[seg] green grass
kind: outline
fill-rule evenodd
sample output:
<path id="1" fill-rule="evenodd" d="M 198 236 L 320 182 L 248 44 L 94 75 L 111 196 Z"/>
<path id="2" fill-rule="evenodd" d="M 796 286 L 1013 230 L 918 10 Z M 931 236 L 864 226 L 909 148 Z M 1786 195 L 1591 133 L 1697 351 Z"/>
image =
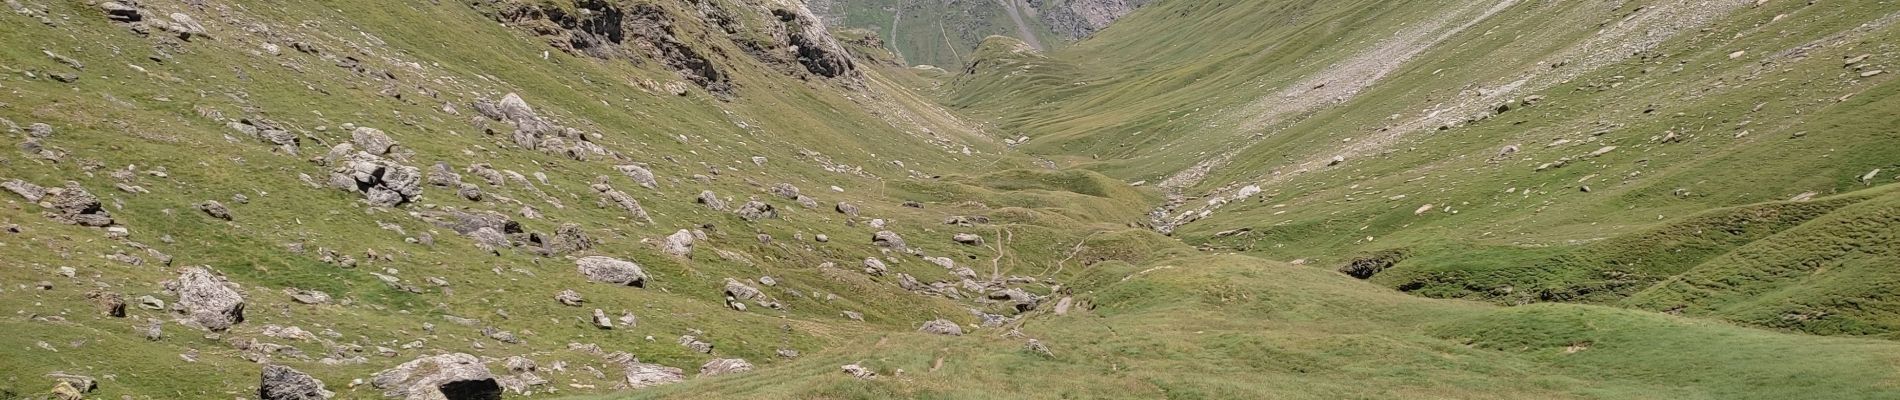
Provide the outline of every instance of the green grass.
<path id="1" fill-rule="evenodd" d="M 0 398 L 45 396 L 55 370 L 102 378 L 91 398 L 240 398 L 256 391 L 258 364 L 231 342 L 253 339 L 295 348 L 267 358 L 312 373 L 349 399 L 378 394 L 346 383 L 418 356 L 446 352 L 567 362 L 567 371 L 543 371 L 560 396 L 790 398 L 1892 398 L 1900 308 L 1892 304 L 1896 199 L 1895 75 L 1860 76 L 1839 60 L 1866 53 L 1869 67 L 1892 69 L 1893 4 L 1880 2 L 1772 2 L 1722 15 L 1639 56 L 1591 66 L 1535 92 L 1545 101 L 1442 130 L 1413 131 L 1337 166 L 1298 172 L 1301 161 L 1379 138 L 1391 123 L 1543 69 L 1635 11 L 1667 2 L 1521 2 L 1427 47 L 1354 96 L 1244 128 L 1256 105 L 1406 30 L 1467 2 L 1158 1 L 1089 40 L 1046 53 L 1020 52 L 1013 38 L 960 37 L 971 53 L 932 54 L 929 32 L 901 31 L 895 53 L 862 44 L 888 30 L 844 32 L 865 75 L 855 82 L 819 79 L 750 55 L 742 42 L 772 38 L 749 1 L 717 0 L 749 23 L 727 33 L 685 2 L 653 2 L 674 19 L 674 35 L 733 78 L 736 95 L 723 100 L 694 87 L 685 97 L 642 88 L 681 80 L 652 58 L 605 60 L 566 54 L 464 2 L 342 0 L 318 4 L 235 2 L 198 9 L 177 1 L 141 1 L 160 15 L 182 10 L 207 23 L 210 37 L 184 41 L 138 36 L 85 3 L 46 3 L 58 28 L 13 12 L 0 15 L 0 117 L 57 128 L 43 144 L 68 154 L 56 162 L 12 149 L 0 154 L 0 177 L 54 185 L 71 179 L 90 189 L 132 234 L 124 240 L 42 219 L 40 206 L 0 193 L 0 222 L 23 229 L 0 237 L 0 374 Z M 524 175 L 533 185 L 480 183 L 488 199 L 476 203 L 431 186 L 416 205 L 370 210 L 352 192 L 303 186 L 298 175 L 328 176 L 311 158 L 348 139 L 343 123 L 387 130 L 410 166 L 487 164 Z M 1017 324 L 948 339 L 913 332 L 926 319 L 977 322 L 970 310 L 1007 313 L 1007 305 L 915 295 L 855 267 L 868 256 L 925 281 L 956 279 L 942 267 L 871 245 L 870 219 L 882 219 L 924 255 L 946 257 L 985 276 L 1038 278 L 1023 288 L 1051 297 Z M 209 266 L 242 286 L 247 321 L 216 336 L 167 321 L 164 338 L 149 342 L 133 329 L 171 313 L 133 307 L 131 319 L 105 317 L 85 297 L 94 289 L 174 301 L 159 285 L 183 266 Z M 542 258 L 520 249 L 491 254 L 415 215 L 451 208 L 514 214 L 529 205 L 544 217 L 516 219 L 531 233 L 578 222 L 598 246 L 581 253 Z M 471 122 L 470 101 L 517 92 L 540 111 L 615 153 L 577 159 L 518 148 L 505 132 L 490 137 Z M 568 345 L 589 343 L 688 371 L 715 357 L 745 357 L 759 371 L 616 394 L 618 368 Z M 1168 236 L 1145 229 L 1151 211 L 1174 195 L 1191 207 L 1247 183 L 1265 183 L 1259 196 L 1233 201 Z M 643 289 L 584 282 L 571 259 L 588 254 L 636 260 L 653 278 Z M 302 136 L 301 154 L 291 156 L 224 126 L 236 118 L 267 118 Z M 764 290 L 787 309 L 728 310 L 720 291 L 725 278 L 779 280 Z M 777 205 L 782 217 L 753 223 L 693 203 L 700 190 Z M 1233 161 L 1177 193 L 1150 184 L 1198 161 L 1232 151 Z M 1352 258 L 1400 248 L 1407 257 L 1367 282 L 1335 272 Z M 590 184 L 602 179 L 643 203 L 654 223 L 599 205 Z M 709 232 L 688 259 L 662 255 L 652 242 L 683 228 Z M 594 308 L 637 314 L 639 325 L 600 331 L 585 320 Z M 297 41 L 361 60 L 369 75 L 290 48 Z M 641 188 L 612 167 L 642 162 L 661 178 L 657 189 Z M 390 257 L 345 268 L 318 261 L 319 247 L 365 260 L 369 251 Z M 267 324 L 334 334 L 302 342 L 262 336 Z M 285 288 L 325 290 L 340 303 L 316 306 L 292 303 Z M 766 192 L 789 182 L 820 203 L 811 210 Z M 951 6 L 923 5 L 913 29 L 935 30 Z M 191 207 L 207 199 L 226 202 L 235 221 L 212 220 Z M 673 340 L 695 330 L 718 348 L 712 355 L 691 352 Z M 1053 359 L 1026 352 L 1011 328 L 1050 344 Z M 905 61 L 957 59 L 947 74 L 904 68 Z M 865 382 L 840 373 L 842 364 L 862 362 L 885 377 Z M 525 343 L 508 345 L 483 337 L 484 326 L 515 332 Z M 589 304 L 566 308 L 551 298 L 565 288 L 581 292 Z M 947 216 L 986 216 L 989 225 L 943 225 Z M 863 207 L 857 219 L 831 211 L 837 201 Z M 955 233 L 981 234 L 985 246 L 954 244 Z M 78 71 L 41 53 L 44 49 L 85 63 Z M 1068 316 L 1051 313 L 1061 296 L 1079 304 Z M 368 361 L 329 367 L 320 358 L 360 356 Z M 104 258 L 118 252 L 147 258 L 141 266 Z M 847 22 L 889 17 L 848 8 Z M 375 274 L 395 276 L 422 293 L 383 283 Z M 50 72 L 79 72 L 79 82 L 54 82 Z M 137 245 L 174 256 L 165 267 Z M 19 149 L 24 133 L 6 132 L 7 148 Z M 544 6 L 573 11 L 574 1 L 548 0 Z M 1607 144 L 1616 152 L 1577 158 Z M 1565 156 L 1568 166 L 1535 170 Z M 1000 140 L 1030 136 L 1013 149 Z"/>

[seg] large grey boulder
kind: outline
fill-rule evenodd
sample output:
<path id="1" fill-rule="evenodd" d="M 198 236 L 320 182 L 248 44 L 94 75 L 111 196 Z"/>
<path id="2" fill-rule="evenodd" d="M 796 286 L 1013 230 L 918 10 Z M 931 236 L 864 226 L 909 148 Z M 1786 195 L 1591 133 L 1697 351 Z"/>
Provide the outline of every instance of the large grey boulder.
<path id="1" fill-rule="evenodd" d="M 709 377 L 727 374 L 750 371 L 755 367 L 746 360 L 734 358 L 723 358 L 721 359 L 714 359 L 702 365 L 700 369 L 700 377 Z"/>
<path id="2" fill-rule="evenodd" d="M 114 220 L 104 208 L 100 200 L 76 182 L 69 182 L 63 187 L 46 189 L 46 194 L 41 199 L 40 205 L 45 208 L 44 216 L 57 222 L 92 227 L 103 227 L 112 225 Z"/>
<path id="3" fill-rule="evenodd" d="M 881 276 L 888 272 L 888 266 L 883 261 L 873 257 L 868 257 L 863 262 L 864 267 L 863 271 L 868 274 L 876 276 Z"/>
<path id="4" fill-rule="evenodd" d="M 557 230 L 555 234 L 549 239 L 548 246 L 549 250 L 558 254 L 571 253 L 591 249 L 594 244 L 593 240 L 587 236 L 581 225 L 574 223 L 563 223 Z"/>
<path id="5" fill-rule="evenodd" d="M 742 219 L 749 221 L 755 221 L 763 219 L 777 218 L 777 213 L 774 207 L 769 204 L 759 201 L 749 201 L 735 211 Z"/>
<path id="6" fill-rule="evenodd" d="M 577 261 L 579 272 L 589 280 L 593 281 L 638 287 L 643 287 L 648 277 L 641 267 L 637 264 L 632 262 L 603 256 L 591 256 L 582 258 Z"/>
<path id="7" fill-rule="evenodd" d="M 872 239 L 873 244 L 902 252 L 909 249 L 904 239 L 896 233 L 888 230 L 876 232 Z"/>
<path id="8" fill-rule="evenodd" d="M 37 202 L 47 195 L 46 189 L 36 184 L 17 179 L 13 179 L 0 184 L 0 188 L 4 188 L 24 198 L 29 202 Z"/>
<path id="9" fill-rule="evenodd" d="M 728 207 L 726 203 L 713 191 L 707 190 L 701 192 L 696 200 L 697 203 L 717 211 L 726 211 Z"/>
<path id="10" fill-rule="evenodd" d="M 344 147 L 350 144 L 339 144 L 330 154 L 342 153 L 331 172 L 330 183 L 333 187 L 362 194 L 367 202 L 373 206 L 390 207 L 413 202 L 421 197 L 423 174 L 419 168 L 404 165 L 368 152 L 358 151 L 351 153 Z"/>
<path id="11" fill-rule="evenodd" d="M 695 236 L 688 230 L 681 229 L 666 237 L 661 244 L 661 250 L 667 254 L 684 257 L 689 255 L 693 248 L 695 240 Z"/>
<path id="12" fill-rule="evenodd" d="M 244 321 L 245 302 L 241 294 L 222 276 L 216 274 L 207 267 L 187 267 L 180 269 L 178 278 L 163 283 L 164 288 L 178 296 L 178 300 L 173 304 L 173 309 L 183 314 L 183 321 L 213 331 L 224 331 L 236 324 Z"/>
<path id="13" fill-rule="evenodd" d="M 615 169 L 627 176 L 635 182 L 643 187 L 650 189 L 657 189 L 658 182 L 654 173 L 645 166 L 634 164 L 616 166 Z"/>
<path id="14" fill-rule="evenodd" d="M 375 388 L 383 390 L 383 396 L 408 400 L 499 400 L 503 392 L 501 386 L 483 362 L 475 356 L 463 353 L 452 353 L 419 358 L 390 369 L 379 372 L 373 376 L 371 383 Z"/>
<path id="15" fill-rule="evenodd" d="M 259 392 L 259 399 L 264 400 L 322 400 L 334 397 L 335 393 L 327 390 L 322 382 L 304 373 L 283 365 L 265 365 L 262 371 Z"/>
<path id="16" fill-rule="evenodd" d="M 958 336 L 962 335 L 963 331 L 960 325 L 946 319 L 937 319 L 925 322 L 919 330 L 921 332 L 941 335 Z"/>
<path id="17" fill-rule="evenodd" d="M 358 148 L 365 152 L 375 155 L 384 155 L 389 153 L 392 148 L 396 145 L 395 141 L 382 131 L 378 129 L 367 127 L 359 127 L 352 131 L 352 143 Z"/>
<path id="18" fill-rule="evenodd" d="M 630 361 L 625 364 L 625 375 L 629 388 L 638 389 L 668 384 L 678 383 L 684 381 L 685 377 L 682 369 L 655 364 L 650 364 Z"/>
<path id="19" fill-rule="evenodd" d="M 789 199 L 797 199 L 800 195 L 800 191 L 797 187 L 787 183 L 780 183 L 768 189 L 769 192 L 775 195 Z"/>

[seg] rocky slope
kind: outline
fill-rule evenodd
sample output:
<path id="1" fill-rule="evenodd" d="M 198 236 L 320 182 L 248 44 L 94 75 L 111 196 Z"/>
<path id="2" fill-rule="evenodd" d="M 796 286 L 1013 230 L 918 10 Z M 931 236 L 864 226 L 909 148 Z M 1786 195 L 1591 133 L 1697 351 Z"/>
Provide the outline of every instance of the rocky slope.
<path id="1" fill-rule="evenodd" d="M 1065 46 L 1089 36 L 1145 4 L 1146 0 L 961 0 L 944 2 L 892 0 L 818 0 L 811 2 L 811 8 L 831 25 L 869 30 L 877 33 L 911 64 L 936 66 L 951 69 L 972 61 L 970 53 L 984 38 L 995 35 L 1011 36 L 1044 50 Z"/>

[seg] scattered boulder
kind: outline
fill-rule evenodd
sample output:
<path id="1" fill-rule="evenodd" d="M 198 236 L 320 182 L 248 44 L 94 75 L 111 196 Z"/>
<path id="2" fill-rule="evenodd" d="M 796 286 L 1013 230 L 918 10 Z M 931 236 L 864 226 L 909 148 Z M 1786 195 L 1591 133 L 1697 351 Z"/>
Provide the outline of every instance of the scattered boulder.
<path id="1" fill-rule="evenodd" d="M 581 258 L 577 262 L 578 271 L 589 280 L 593 281 L 637 287 L 643 287 L 648 277 L 641 267 L 633 262 L 602 256 L 590 256 Z"/>
<path id="2" fill-rule="evenodd" d="M 75 400 L 82 399 L 85 393 L 89 393 L 97 389 L 97 379 L 87 376 L 55 372 L 46 375 L 55 381 L 52 392 L 56 398 L 63 400 Z"/>
<path id="3" fill-rule="evenodd" d="M 723 200 L 719 198 L 717 194 L 709 190 L 701 192 L 698 196 L 696 202 L 717 211 L 727 211 L 727 205 Z"/>
<path id="4" fill-rule="evenodd" d="M 216 274 L 207 267 L 187 267 L 180 270 L 178 277 L 163 284 L 166 290 L 176 294 L 178 298 L 173 307 L 184 314 L 184 321 L 215 332 L 221 332 L 236 324 L 244 321 L 245 302 L 241 294 L 222 276 Z"/>
<path id="5" fill-rule="evenodd" d="M 46 189 L 38 185 L 18 179 L 13 179 L 0 184 L 0 186 L 26 199 L 27 201 L 36 203 L 46 196 L 47 192 Z"/>
<path id="6" fill-rule="evenodd" d="M 649 222 L 654 222 L 642 205 L 634 198 L 624 192 L 619 191 L 606 184 L 594 184 L 590 186 L 601 196 L 597 204 L 603 207 L 617 206 L 627 212 L 638 221 Z"/>
<path id="7" fill-rule="evenodd" d="M 844 317 L 851 320 L 860 322 L 864 321 L 864 317 L 861 312 L 847 310 L 840 313 Z"/>
<path id="8" fill-rule="evenodd" d="M 734 358 L 722 358 L 720 359 L 714 359 L 704 364 L 700 369 L 700 377 L 708 377 L 750 371 L 755 367 L 746 360 Z"/>
<path id="9" fill-rule="evenodd" d="M 877 373 L 868 368 L 861 366 L 858 364 L 849 364 L 842 366 L 842 371 L 847 374 L 859 379 L 864 379 L 868 380 L 877 378 Z"/>
<path id="10" fill-rule="evenodd" d="M 476 210 L 470 211 L 454 210 L 437 212 L 433 211 L 421 213 L 423 217 L 438 226 L 449 229 L 459 234 L 468 235 L 484 228 L 490 229 L 502 234 L 515 234 L 524 232 L 521 225 L 506 215 L 497 212 Z"/>
<path id="11" fill-rule="evenodd" d="M 872 243 L 878 246 L 888 248 L 902 252 L 907 251 L 909 249 L 904 239 L 895 232 L 886 230 L 876 232 L 873 236 Z"/>
<path id="12" fill-rule="evenodd" d="M 797 187 L 787 183 L 780 183 L 768 189 L 768 192 L 787 199 L 797 199 L 800 195 L 800 191 Z"/>
<path id="13" fill-rule="evenodd" d="M 858 215 L 859 211 L 859 206 L 845 202 L 838 202 L 835 207 L 836 211 L 843 214 L 854 217 Z"/>
<path id="14" fill-rule="evenodd" d="M 699 340 L 696 336 L 688 335 L 684 335 L 680 337 L 678 342 L 682 345 L 696 352 L 705 354 L 709 354 L 713 351 L 713 346 L 711 343 Z"/>
<path id="15" fill-rule="evenodd" d="M 742 311 L 744 310 L 743 301 L 749 300 L 761 303 L 769 302 L 768 297 L 758 289 L 732 278 L 726 278 L 723 293 L 726 297 L 729 306 Z"/>
<path id="16" fill-rule="evenodd" d="M 1054 356 L 1047 346 L 1040 341 L 1032 338 L 1033 339 L 1028 339 L 1025 345 L 1025 351 L 1032 353 L 1045 358 L 1054 358 Z"/>
<path id="17" fill-rule="evenodd" d="M 1410 254 L 1402 249 L 1388 249 L 1357 257 L 1349 261 L 1338 269 L 1340 272 L 1359 279 L 1368 279 L 1380 272 L 1404 260 Z"/>
<path id="18" fill-rule="evenodd" d="M 331 187 L 361 193 L 370 205 L 381 207 L 392 207 L 416 201 L 421 197 L 421 183 L 423 175 L 418 168 L 401 164 L 364 151 L 347 152 L 348 143 L 340 145 L 330 153 L 336 154 L 340 148 L 345 153 L 332 171 L 330 181 Z"/>
<path id="19" fill-rule="evenodd" d="M 104 314 L 111 317 L 120 318 L 126 317 L 126 303 L 122 295 L 112 292 L 95 291 L 87 293 L 87 298 L 99 307 Z"/>
<path id="20" fill-rule="evenodd" d="M 600 329 L 613 329 L 614 327 L 612 319 L 608 317 L 604 310 L 597 308 L 593 310 L 592 319 L 594 326 Z"/>
<path id="21" fill-rule="evenodd" d="M 555 299 L 560 303 L 567 306 L 573 306 L 577 307 L 582 305 L 585 301 L 580 293 L 570 289 L 568 290 L 564 290 L 556 295 Z"/>
<path id="22" fill-rule="evenodd" d="M 328 294 L 324 292 L 313 290 L 301 290 L 288 288 L 283 291 L 291 297 L 293 301 L 304 304 L 315 305 L 326 304 L 332 301 L 332 297 Z"/>
<path id="23" fill-rule="evenodd" d="M 653 364 L 630 362 L 624 364 L 626 369 L 625 376 L 629 388 L 638 389 L 668 384 L 683 382 L 685 377 L 682 369 Z"/>
<path id="24" fill-rule="evenodd" d="M 481 201 L 484 195 L 480 187 L 473 184 L 465 183 L 460 183 L 457 188 L 456 192 L 458 196 L 470 201 Z"/>
<path id="25" fill-rule="evenodd" d="M 657 189 L 658 182 L 654 173 L 644 166 L 635 164 L 619 165 L 614 168 L 627 176 L 635 182 L 643 187 L 650 189 Z"/>
<path id="26" fill-rule="evenodd" d="M 938 319 L 925 322 L 919 330 L 921 332 L 941 335 L 956 336 L 960 336 L 964 333 L 961 326 L 953 322 L 946 319 Z"/>
<path id="27" fill-rule="evenodd" d="M 46 189 L 46 195 L 41 198 L 41 206 L 45 208 L 44 216 L 57 222 L 92 227 L 104 227 L 112 225 L 114 220 L 104 208 L 99 199 L 77 183 L 68 181 L 64 187 Z"/>
<path id="28" fill-rule="evenodd" d="M 991 292 L 986 296 L 992 300 L 1003 301 L 1010 305 L 1018 312 L 1024 312 L 1032 310 L 1036 307 L 1039 301 L 1038 297 L 1020 288 L 1010 288 L 1003 290 Z"/>
<path id="29" fill-rule="evenodd" d="M 958 233 L 953 236 L 953 240 L 958 243 L 968 245 L 980 245 L 984 244 L 983 238 L 979 235 L 967 233 Z"/>
<path id="30" fill-rule="evenodd" d="M 549 239 L 547 246 L 552 253 L 562 254 L 590 250 L 594 244 L 593 240 L 586 235 L 581 225 L 574 223 L 563 223 L 557 230 L 554 236 Z"/>
<path id="31" fill-rule="evenodd" d="M 499 250 L 512 247 L 512 243 L 505 234 L 491 227 L 482 227 L 467 235 L 474 242 L 477 247 L 486 251 L 499 253 Z"/>
<path id="32" fill-rule="evenodd" d="M 372 378 L 371 383 L 375 388 L 383 390 L 384 396 L 409 400 L 500 400 L 502 393 L 502 388 L 493 375 L 478 357 L 463 353 L 453 353 L 419 358 L 377 373 Z"/>
<path id="33" fill-rule="evenodd" d="M 661 250 L 665 253 L 675 256 L 684 257 L 690 255 L 694 245 L 695 237 L 690 231 L 682 229 L 666 237 L 661 244 Z"/>
<path id="34" fill-rule="evenodd" d="M 865 259 L 863 263 L 864 267 L 863 271 L 868 274 L 875 276 L 881 276 L 888 272 L 888 268 L 884 262 L 874 257 L 870 257 Z"/>
<path id="35" fill-rule="evenodd" d="M 273 364 L 264 366 L 261 373 L 260 386 L 258 395 L 261 400 L 324 400 L 335 396 L 334 392 L 326 390 L 323 383 L 309 375 L 286 366 Z"/>
<path id="36" fill-rule="evenodd" d="M 777 213 L 774 207 L 769 204 L 755 200 L 743 204 L 739 209 L 734 212 L 747 221 L 756 221 L 764 219 L 777 218 Z"/>
<path id="37" fill-rule="evenodd" d="M 229 221 L 233 219 L 228 208 L 220 202 L 213 200 L 208 200 L 195 206 L 195 207 L 211 217 Z"/>
<path id="38" fill-rule="evenodd" d="M 359 127 L 352 131 L 352 143 L 359 149 L 369 154 L 380 156 L 388 154 L 397 143 L 381 130 L 368 127 Z"/>

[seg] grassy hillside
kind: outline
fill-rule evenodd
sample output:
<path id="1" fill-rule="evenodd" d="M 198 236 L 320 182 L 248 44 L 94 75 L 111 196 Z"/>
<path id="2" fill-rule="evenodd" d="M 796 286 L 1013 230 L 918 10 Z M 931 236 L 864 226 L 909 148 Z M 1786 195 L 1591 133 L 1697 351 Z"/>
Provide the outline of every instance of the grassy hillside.
<path id="1" fill-rule="evenodd" d="M 1066 165 L 1159 186 L 1171 199 L 1156 210 L 1153 225 L 1193 244 L 1334 268 L 1371 252 L 1405 248 L 1410 256 L 1372 281 L 1425 296 L 1485 299 L 1507 304 L 1546 301 L 1616 304 L 1640 291 L 1735 290 L 1663 284 L 1728 254 L 1802 225 L 1878 224 L 1885 212 L 1873 206 L 1836 210 L 1878 196 L 1891 181 L 1900 154 L 1890 145 L 1894 86 L 1890 72 L 1896 8 L 1878 3 L 1718 2 L 1633 1 L 1612 3 L 1424 2 L 1339 2 L 1159 3 L 1082 44 L 1044 55 L 994 53 L 943 95 L 948 104 L 999 120 L 998 131 L 1034 133 L 1024 150 Z M 1788 303 L 1761 289 L 1743 290 L 1733 302 L 1778 302 L 1768 308 L 1689 311 L 1675 299 L 1641 302 L 1641 308 L 1693 312 L 1756 324 L 1822 333 L 1886 334 L 1857 322 L 1802 322 L 1864 315 L 1869 290 L 1835 285 L 1884 277 L 1855 275 L 1832 284 L 1804 279 L 1819 292 L 1857 294 Z M 1822 258 L 1767 262 L 1809 264 L 1798 271 L 1834 273 L 1834 247 L 1883 248 L 1882 234 L 1870 232 L 1787 244 L 1780 250 Z M 1766 286 L 1793 284 L 1786 272 L 1763 272 Z M 1734 269 L 1716 267 L 1705 279 L 1735 280 Z"/>
<path id="2" fill-rule="evenodd" d="M 1893 70 L 1900 6 L 1884 2 L 1698 1 L 1156 1 L 1087 40 L 1047 51 L 985 29 L 1018 30 L 988 2 L 903 3 L 908 22 L 888 31 L 882 4 L 734 0 L 228 1 L 20 2 L 0 15 L 0 128 L 7 142 L 0 172 L 0 310 L 0 398 L 253 398 L 266 365 L 288 366 L 319 380 L 339 398 L 383 398 L 374 376 L 415 359 L 467 353 L 515 398 L 1894 398 L 1897 315 L 1890 301 L 1900 165 Z M 632 261 L 646 274 L 637 286 L 586 276 L 590 256 Z M 681 369 L 664 384 L 645 387 L 640 368 Z M 933 319 L 959 326 L 959 337 L 918 332 Z M 745 359 L 750 371 L 708 372 L 731 359 Z M 195 310 L 230 295 L 243 307 Z M 879 376 L 861 379 L 840 369 L 852 363 Z M 827 27 L 816 14 L 841 14 L 847 23 Z"/>
<path id="3" fill-rule="evenodd" d="M 1430 300 L 1402 295 L 1325 271 L 1232 255 L 1167 259 L 1150 264 L 1102 263 L 1077 278 L 1077 297 L 1084 306 L 1066 315 L 1043 314 L 1009 334 L 950 339 L 911 332 L 865 337 L 853 349 L 807 358 L 756 376 L 705 380 L 635 394 L 632 398 L 738 397 L 755 398 L 996 398 L 1145 398 L 1787 398 L 1883 398 L 1895 395 L 1888 367 L 1896 345 L 1884 340 L 1801 337 L 1635 311 L 1592 306 L 1550 305 L 1503 308 L 1476 303 Z M 872 365 L 881 377 L 862 381 L 839 373 L 837 364 Z M 1047 344 L 1050 355 L 1024 349 L 1028 338 Z"/>

